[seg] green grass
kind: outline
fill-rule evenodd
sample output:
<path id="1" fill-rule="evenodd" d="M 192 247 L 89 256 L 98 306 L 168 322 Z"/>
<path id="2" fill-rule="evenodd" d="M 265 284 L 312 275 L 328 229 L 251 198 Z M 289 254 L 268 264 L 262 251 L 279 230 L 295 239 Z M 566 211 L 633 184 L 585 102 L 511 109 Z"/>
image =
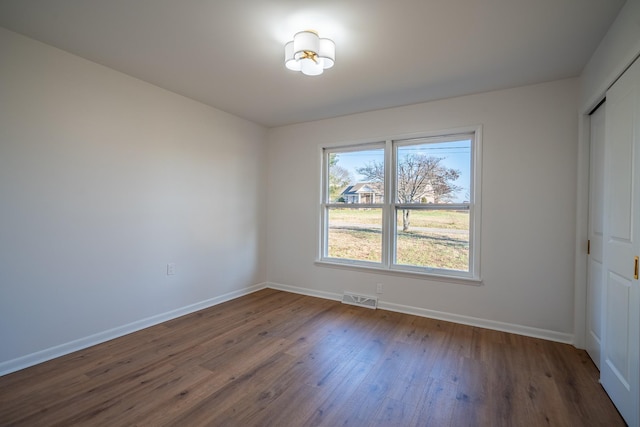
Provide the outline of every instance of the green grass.
<path id="1" fill-rule="evenodd" d="M 467 271 L 469 260 L 469 248 L 468 231 L 468 213 L 453 211 L 421 211 L 413 210 L 411 214 L 411 226 L 408 232 L 398 231 L 397 254 L 397 264 Z M 362 210 L 350 209 L 334 209 L 330 214 L 329 247 L 328 255 L 331 257 L 380 262 L 382 252 L 381 209 Z M 399 212 L 397 224 L 401 230 L 402 220 Z"/>
<path id="2" fill-rule="evenodd" d="M 398 233 L 397 256 L 396 263 L 405 265 L 420 266 L 467 271 L 469 260 L 469 248 L 468 235 L 464 234 L 460 235 L 453 235 L 430 233 L 415 234 L 413 233 Z"/>
<path id="3" fill-rule="evenodd" d="M 411 226 L 418 227 L 465 230 L 468 228 L 469 218 L 468 212 L 450 211 L 444 211 L 440 210 L 436 211 L 412 210 L 410 216 Z M 382 214 L 381 209 L 331 209 L 330 214 L 331 221 L 350 223 L 369 224 L 374 225 L 381 224 L 382 218 Z M 401 223 L 401 211 L 399 211 L 397 221 Z"/>
<path id="4" fill-rule="evenodd" d="M 382 236 L 380 230 L 364 229 L 329 229 L 329 256 L 331 257 L 377 262 L 381 262 L 382 246 Z"/>

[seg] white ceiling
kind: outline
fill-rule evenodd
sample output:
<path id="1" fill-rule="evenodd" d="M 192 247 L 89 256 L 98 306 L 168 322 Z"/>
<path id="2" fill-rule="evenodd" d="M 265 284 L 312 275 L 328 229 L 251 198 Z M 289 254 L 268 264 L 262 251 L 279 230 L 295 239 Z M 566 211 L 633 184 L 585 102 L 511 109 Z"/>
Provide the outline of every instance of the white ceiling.
<path id="1" fill-rule="evenodd" d="M 571 77 L 578 76 L 626 0 L 182 0 L 0 0 L 0 26 L 7 28 L 233 114 L 270 127 Z M 313 29 L 336 42 L 336 66 L 320 76 L 311 77 L 287 70 L 283 63 L 283 46 L 298 30 Z"/>

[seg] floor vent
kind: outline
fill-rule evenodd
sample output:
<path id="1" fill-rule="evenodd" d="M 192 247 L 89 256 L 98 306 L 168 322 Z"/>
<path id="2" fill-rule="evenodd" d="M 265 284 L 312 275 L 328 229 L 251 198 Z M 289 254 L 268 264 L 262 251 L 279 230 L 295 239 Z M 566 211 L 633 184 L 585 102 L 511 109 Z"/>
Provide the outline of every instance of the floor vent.
<path id="1" fill-rule="evenodd" d="M 345 292 L 341 303 L 359 306 L 373 309 L 377 308 L 378 301 L 377 297 L 366 296 L 364 295 L 359 295 Z"/>

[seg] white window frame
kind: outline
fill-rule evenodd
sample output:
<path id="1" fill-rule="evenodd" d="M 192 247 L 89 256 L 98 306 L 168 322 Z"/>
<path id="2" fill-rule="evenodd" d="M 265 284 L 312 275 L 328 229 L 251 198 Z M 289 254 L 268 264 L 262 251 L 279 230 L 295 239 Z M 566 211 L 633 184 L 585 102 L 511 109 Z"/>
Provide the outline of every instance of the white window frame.
<path id="1" fill-rule="evenodd" d="M 320 201 L 318 257 L 315 264 L 326 266 L 380 272 L 388 274 L 429 278 L 460 283 L 481 284 L 480 266 L 481 184 L 482 125 L 450 129 L 398 135 L 386 138 L 319 145 L 320 171 Z M 330 208 L 345 207 L 355 208 L 355 206 L 347 206 L 343 203 L 329 203 L 328 187 L 329 168 L 328 153 L 358 151 L 384 147 L 385 170 L 384 189 L 384 203 L 359 204 L 357 208 L 374 208 L 382 210 L 382 259 L 380 263 L 367 261 L 328 257 L 328 212 Z M 430 140 L 441 142 L 449 137 L 453 138 L 471 135 L 470 199 L 468 204 L 400 204 L 396 199 L 396 162 L 397 148 Z M 428 210 L 460 208 L 469 210 L 469 271 L 450 270 L 427 267 L 393 264 L 397 229 L 395 222 L 396 218 L 396 209 L 403 207 Z"/>

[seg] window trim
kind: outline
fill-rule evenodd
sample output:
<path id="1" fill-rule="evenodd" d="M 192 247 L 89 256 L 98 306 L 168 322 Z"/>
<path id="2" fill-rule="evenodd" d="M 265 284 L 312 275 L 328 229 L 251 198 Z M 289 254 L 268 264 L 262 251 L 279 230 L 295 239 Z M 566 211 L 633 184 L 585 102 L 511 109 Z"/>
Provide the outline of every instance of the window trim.
<path id="1" fill-rule="evenodd" d="M 315 265 L 350 269 L 449 282 L 469 284 L 481 284 L 480 248 L 481 212 L 482 125 L 395 135 L 390 137 L 324 144 L 318 145 L 320 166 L 320 196 L 318 226 L 318 248 Z M 395 245 L 390 240 L 395 240 L 397 235 L 395 220 L 396 208 L 406 206 L 413 209 L 420 208 L 421 204 L 401 204 L 396 202 L 395 180 L 397 148 L 420 140 L 460 136 L 464 134 L 472 134 L 470 174 L 470 199 L 468 207 L 470 217 L 469 226 L 469 272 L 428 267 L 393 264 Z M 328 212 L 331 207 L 344 207 L 343 203 L 328 203 L 328 189 L 329 163 L 325 157 L 327 152 L 347 152 L 385 147 L 385 176 L 384 182 L 385 196 L 383 203 L 361 205 L 357 208 L 375 208 L 382 209 L 382 254 L 380 263 L 376 262 L 328 257 L 328 231 Z M 429 210 L 462 207 L 461 204 L 429 206 Z"/>

